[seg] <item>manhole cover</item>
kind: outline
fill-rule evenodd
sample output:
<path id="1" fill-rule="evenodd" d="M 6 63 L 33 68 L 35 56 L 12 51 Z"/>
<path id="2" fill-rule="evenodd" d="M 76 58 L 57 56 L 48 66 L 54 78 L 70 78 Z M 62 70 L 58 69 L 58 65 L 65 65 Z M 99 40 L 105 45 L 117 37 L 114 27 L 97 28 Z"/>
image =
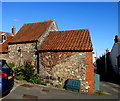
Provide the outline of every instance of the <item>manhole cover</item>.
<path id="1" fill-rule="evenodd" d="M 38 96 L 36 96 L 24 94 L 23 97 L 23 98 L 32 99 L 38 99 Z"/>
<path id="2" fill-rule="evenodd" d="M 49 92 L 49 90 L 47 89 L 42 89 L 43 92 Z"/>
<path id="3" fill-rule="evenodd" d="M 33 85 L 25 84 L 19 86 L 30 87 L 35 87 Z"/>

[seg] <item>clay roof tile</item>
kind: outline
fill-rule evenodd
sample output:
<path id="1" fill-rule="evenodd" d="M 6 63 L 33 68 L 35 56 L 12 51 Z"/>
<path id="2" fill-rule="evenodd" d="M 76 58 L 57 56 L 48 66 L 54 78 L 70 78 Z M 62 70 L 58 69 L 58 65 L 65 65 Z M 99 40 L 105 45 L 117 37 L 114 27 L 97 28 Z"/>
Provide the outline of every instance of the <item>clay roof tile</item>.
<path id="1" fill-rule="evenodd" d="M 91 37 L 90 39 L 89 29 L 82 29 L 80 30 L 61 31 L 56 31 L 50 32 L 50 33 L 43 43 L 40 47 L 39 49 L 40 51 L 47 50 L 80 50 L 84 51 L 91 50 L 91 51 L 93 50 L 92 46 Z"/>
<path id="2" fill-rule="evenodd" d="M 48 21 L 44 21 L 32 23 L 28 23 L 24 24 L 14 37 L 13 40 L 12 40 L 8 43 L 17 43 L 21 42 L 34 41 L 38 40 L 43 34 L 50 25 L 54 20 L 46 20 Z"/>

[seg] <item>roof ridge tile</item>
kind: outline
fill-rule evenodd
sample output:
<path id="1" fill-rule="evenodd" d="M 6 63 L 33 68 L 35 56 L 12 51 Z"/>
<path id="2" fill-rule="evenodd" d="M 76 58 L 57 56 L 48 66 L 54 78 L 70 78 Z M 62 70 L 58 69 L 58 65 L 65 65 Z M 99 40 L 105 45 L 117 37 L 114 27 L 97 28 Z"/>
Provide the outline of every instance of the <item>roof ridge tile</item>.
<path id="1" fill-rule="evenodd" d="M 55 19 L 51 19 L 51 20 L 40 21 L 38 22 L 26 23 L 23 25 L 28 24 L 35 24 L 42 23 L 46 22 L 55 21 Z"/>
<path id="2" fill-rule="evenodd" d="M 64 32 L 75 31 L 86 30 L 90 31 L 88 30 L 90 29 L 78 29 L 76 30 L 67 30 L 55 31 L 49 31 L 52 32 Z"/>

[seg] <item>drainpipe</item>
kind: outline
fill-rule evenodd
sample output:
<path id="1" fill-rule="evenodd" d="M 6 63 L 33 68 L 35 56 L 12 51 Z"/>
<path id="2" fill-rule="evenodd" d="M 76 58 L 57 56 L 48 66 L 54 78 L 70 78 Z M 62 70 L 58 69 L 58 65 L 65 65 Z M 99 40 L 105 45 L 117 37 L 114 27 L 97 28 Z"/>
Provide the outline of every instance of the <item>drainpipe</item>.
<path id="1" fill-rule="evenodd" d="M 39 61 L 39 53 L 37 51 L 37 74 L 39 74 L 39 66 L 40 68 Z"/>
<path id="2" fill-rule="evenodd" d="M 19 66 L 21 66 L 21 50 L 20 46 L 18 50 L 19 60 Z"/>
<path id="3" fill-rule="evenodd" d="M 37 74 L 39 74 L 39 69 L 40 65 L 39 62 L 40 62 L 38 49 L 38 40 L 36 43 L 36 48 L 37 52 L 36 50 L 37 60 Z"/>

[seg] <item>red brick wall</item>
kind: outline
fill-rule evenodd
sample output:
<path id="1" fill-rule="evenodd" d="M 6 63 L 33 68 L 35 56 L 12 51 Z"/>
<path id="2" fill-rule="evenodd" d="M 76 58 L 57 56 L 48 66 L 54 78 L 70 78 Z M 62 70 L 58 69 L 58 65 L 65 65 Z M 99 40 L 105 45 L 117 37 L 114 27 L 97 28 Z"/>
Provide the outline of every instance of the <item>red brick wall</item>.
<path id="1" fill-rule="evenodd" d="M 86 81 L 87 81 L 89 86 L 91 87 L 89 89 L 88 87 L 88 92 L 93 93 L 94 91 L 94 70 L 93 61 L 93 57 L 92 56 L 93 52 L 86 52 L 87 60 L 86 58 L 86 63 L 88 66 L 86 68 Z"/>

